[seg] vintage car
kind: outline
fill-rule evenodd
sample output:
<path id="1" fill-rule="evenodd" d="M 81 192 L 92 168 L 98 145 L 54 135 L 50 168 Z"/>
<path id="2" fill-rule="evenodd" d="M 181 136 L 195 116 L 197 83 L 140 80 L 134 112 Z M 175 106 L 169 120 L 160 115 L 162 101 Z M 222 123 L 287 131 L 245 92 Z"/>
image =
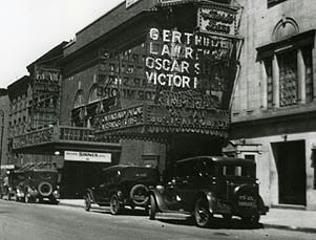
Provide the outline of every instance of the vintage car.
<path id="1" fill-rule="evenodd" d="M 4 176 L 2 176 L 1 183 L 1 198 L 9 200 L 14 199 L 16 195 L 16 187 L 20 180 L 19 175 L 15 173 L 14 169 L 9 171 L 8 170 Z"/>
<path id="2" fill-rule="evenodd" d="M 154 188 L 159 181 L 159 173 L 157 169 L 138 166 L 122 165 L 114 165 L 103 170 L 100 176 L 100 181 L 93 187 L 87 189 L 85 200 L 85 210 L 89 211 L 92 204 L 96 203 L 100 206 L 110 206 L 110 212 L 114 215 L 119 214 L 123 210 L 125 206 L 129 206 L 133 209 L 136 207 L 142 207 L 147 209 L 149 200 L 149 189 Z"/>
<path id="3" fill-rule="evenodd" d="M 176 163 L 173 175 L 165 186 L 158 185 L 150 191 L 150 201 L 149 218 L 153 220 L 160 215 L 164 217 L 181 216 L 186 218 L 193 217 L 197 226 L 202 227 L 208 226 L 215 215 L 221 215 L 226 220 L 230 220 L 233 216 L 237 216 L 249 224 L 254 224 L 258 223 L 260 216 L 265 214 L 268 210 L 258 192 L 258 184 L 256 178 L 256 166 L 254 161 L 234 158 L 206 156 L 201 156 L 181 160 Z"/>
<path id="4" fill-rule="evenodd" d="M 57 170 L 53 169 L 48 169 L 42 168 L 44 169 L 38 169 L 18 170 L 14 173 L 18 177 L 19 181 L 16 187 L 16 201 L 22 201 L 27 203 L 32 202 L 40 202 L 46 200 L 52 203 L 58 204 L 59 195 L 58 174 Z"/>

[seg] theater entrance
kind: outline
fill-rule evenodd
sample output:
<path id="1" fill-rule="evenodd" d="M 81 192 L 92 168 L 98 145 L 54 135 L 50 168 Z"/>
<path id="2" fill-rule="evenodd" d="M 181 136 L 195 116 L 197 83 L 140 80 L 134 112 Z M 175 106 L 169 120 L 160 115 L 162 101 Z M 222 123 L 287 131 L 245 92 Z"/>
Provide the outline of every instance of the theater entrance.
<path id="1" fill-rule="evenodd" d="M 276 163 L 278 175 L 279 189 L 279 204 L 306 205 L 306 171 L 305 167 L 306 163 L 305 150 L 305 141 L 294 141 L 292 142 L 278 143 L 272 144 L 272 146 Z"/>

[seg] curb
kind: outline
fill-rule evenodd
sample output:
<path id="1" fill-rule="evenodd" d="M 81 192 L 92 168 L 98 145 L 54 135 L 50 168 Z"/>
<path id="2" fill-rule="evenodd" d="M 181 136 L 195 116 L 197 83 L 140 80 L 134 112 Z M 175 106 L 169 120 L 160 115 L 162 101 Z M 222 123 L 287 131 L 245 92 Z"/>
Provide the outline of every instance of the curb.
<path id="1" fill-rule="evenodd" d="M 57 205 L 64 206 L 65 206 L 77 208 L 83 208 L 83 205 L 74 204 L 68 203 L 63 203 L 61 202 Z"/>
<path id="2" fill-rule="evenodd" d="M 316 233 L 316 228 L 302 227 L 294 226 L 288 225 L 290 226 L 285 225 L 271 224 L 264 224 L 263 222 L 263 228 L 271 228 L 285 230 L 291 231 L 295 231 L 309 233 Z"/>
<path id="3" fill-rule="evenodd" d="M 266 223 L 261 223 L 264 229 L 266 228 L 275 229 L 285 230 L 289 231 L 293 231 L 309 233 L 316 233 L 316 228 L 302 227 L 287 225 L 272 224 Z M 74 204 L 70 203 L 66 203 L 60 202 L 59 205 L 64 206 L 72 207 L 77 208 L 83 208 L 83 205 Z"/>

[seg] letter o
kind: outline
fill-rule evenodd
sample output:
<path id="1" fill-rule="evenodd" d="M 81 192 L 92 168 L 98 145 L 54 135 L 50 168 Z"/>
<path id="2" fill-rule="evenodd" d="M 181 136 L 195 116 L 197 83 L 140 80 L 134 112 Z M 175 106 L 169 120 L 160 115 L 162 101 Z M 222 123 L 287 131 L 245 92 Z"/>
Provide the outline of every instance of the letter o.
<path id="1" fill-rule="evenodd" d="M 180 87 L 182 84 L 182 77 L 178 75 L 175 75 L 173 79 L 173 83 L 176 87 Z"/>
<path id="2" fill-rule="evenodd" d="M 153 69 L 154 67 L 154 58 L 150 57 L 147 57 L 146 60 L 146 67 L 150 68 L 148 69 Z"/>

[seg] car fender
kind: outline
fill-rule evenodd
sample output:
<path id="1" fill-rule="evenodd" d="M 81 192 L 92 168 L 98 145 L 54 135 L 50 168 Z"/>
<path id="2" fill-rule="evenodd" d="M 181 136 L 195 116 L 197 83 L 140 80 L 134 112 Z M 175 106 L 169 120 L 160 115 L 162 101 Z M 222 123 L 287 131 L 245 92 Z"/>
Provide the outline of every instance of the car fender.
<path id="1" fill-rule="evenodd" d="M 201 197 L 206 198 L 208 202 L 209 206 L 209 212 L 212 213 L 214 212 L 216 202 L 216 198 L 215 198 L 213 193 L 209 191 L 205 191 L 207 190 L 203 191 L 202 191 L 198 193 L 196 199 L 200 198 Z"/>
<path id="2" fill-rule="evenodd" d="M 260 215 L 265 215 L 268 211 L 269 213 L 269 207 L 267 206 L 265 206 L 264 202 L 261 196 L 259 194 L 258 196 L 258 210 Z"/>
<path id="3" fill-rule="evenodd" d="M 149 192 L 149 194 L 154 196 L 157 206 L 158 209 L 163 212 L 168 211 L 168 207 L 166 205 L 164 201 L 163 194 L 164 193 L 157 189 L 151 189 Z"/>

